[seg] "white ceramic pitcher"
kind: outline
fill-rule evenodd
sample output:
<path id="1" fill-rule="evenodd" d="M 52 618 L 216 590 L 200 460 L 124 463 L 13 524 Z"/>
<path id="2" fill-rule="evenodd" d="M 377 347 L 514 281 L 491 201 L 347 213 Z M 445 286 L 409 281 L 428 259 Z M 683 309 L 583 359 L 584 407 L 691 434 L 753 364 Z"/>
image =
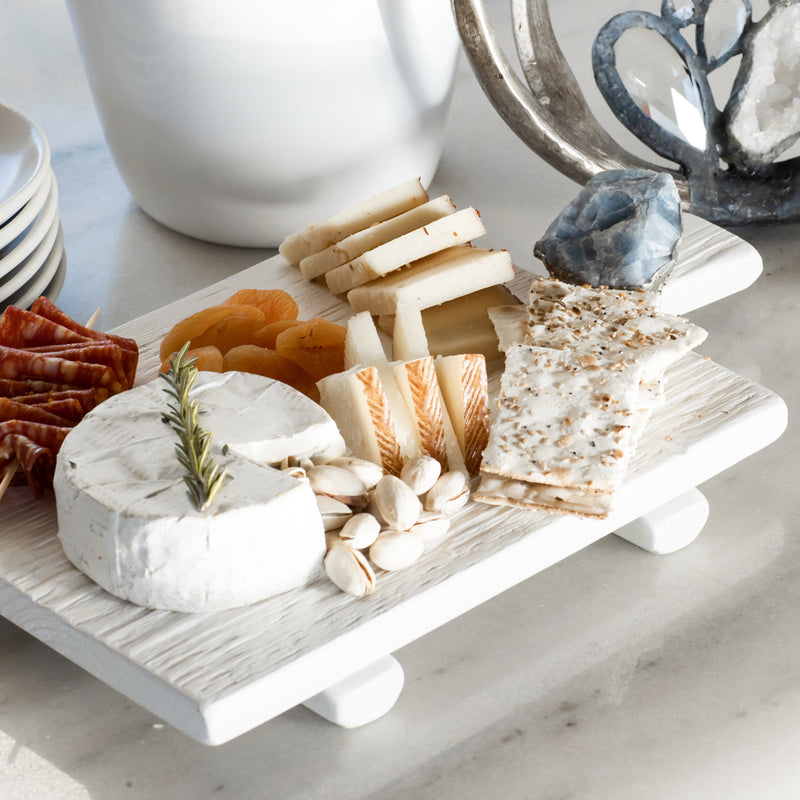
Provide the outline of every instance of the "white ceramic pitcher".
<path id="1" fill-rule="evenodd" d="M 102 127 L 118 170 L 139 207 L 168 227 L 199 238 L 233 245 L 276 246 L 286 234 L 397 183 L 419 176 L 427 186 L 439 161 L 460 44 L 447 0 L 66 0 Z"/>

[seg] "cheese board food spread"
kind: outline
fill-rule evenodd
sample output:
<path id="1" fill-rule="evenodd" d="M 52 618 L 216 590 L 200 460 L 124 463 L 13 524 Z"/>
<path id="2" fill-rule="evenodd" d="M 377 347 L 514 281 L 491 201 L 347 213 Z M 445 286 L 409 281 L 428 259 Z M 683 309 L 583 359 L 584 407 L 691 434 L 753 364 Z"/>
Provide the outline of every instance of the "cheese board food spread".
<path id="1" fill-rule="evenodd" d="M 486 232 L 480 214 L 472 207 L 459 211 L 447 195 L 431 200 L 418 181 L 410 181 L 287 237 L 280 250 L 302 277 L 346 297 L 353 311 L 344 326 L 317 317 L 301 320 L 298 305 L 288 291 L 272 288 L 244 289 L 175 323 L 161 340 L 159 355 L 167 381 L 176 380 L 185 355 L 195 364 L 178 413 L 187 429 L 196 430 L 200 462 L 191 454 L 176 459 L 176 429 L 183 447 L 188 439 L 168 412 L 160 380 L 133 387 L 131 345 L 113 340 L 116 360 L 107 357 L 104 401 L 64 430 L 54 476 L 60 542 L 69 561 L 112 594 L 147 607 L 189 612 L 221 610 L 253 603 L 316 579 L 323 569 L 337 586 L 356 597 L 373 592 L 379 572 L 406 568 L 447 534 L 451 516 L 468 503 L 474 478 L 477 501 L 600 518 L 607 517 L 652 409 L 663 400 L 663 371 L 704 339 L 706 333 L 683 318 L 660 313 L 654 292 L 604 289 L 535 277 L 525 304 L 503 286 L 515 275 L 508 252 L 476 249 L 470 241 Z M 202 475 L 206 457 L 212 464 L 214 501 L 201 507 L 183 467 Z M 456 320 L 470 322 L 455 335 L 462 347 L 432 351 L 430 340 Z M 490 402 L 487 355 L 494 359 L 500 386 Z M 94 343 L 101 335 L 77 332 Z"/>

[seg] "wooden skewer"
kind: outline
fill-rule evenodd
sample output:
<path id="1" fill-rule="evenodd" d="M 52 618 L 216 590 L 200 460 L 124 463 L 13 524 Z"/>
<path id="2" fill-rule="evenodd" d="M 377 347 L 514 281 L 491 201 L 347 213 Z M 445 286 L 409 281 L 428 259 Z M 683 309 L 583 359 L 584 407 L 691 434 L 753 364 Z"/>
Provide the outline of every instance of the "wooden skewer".
<path id="1" fill-rule="evenodd" d="M 93 329 L 96 322 L 99 316 L 100 311 L 100 307 L 98 307 L 91 316 L 85 325 L 86 328 Z"/>
<path id="2" fill-rule="evenodd" d="M 4 468 L 2 476 L 0 480 L 0 499 L 1 501 L 16 472 L 19 466 L 18 461 L 15 459 Z"/>

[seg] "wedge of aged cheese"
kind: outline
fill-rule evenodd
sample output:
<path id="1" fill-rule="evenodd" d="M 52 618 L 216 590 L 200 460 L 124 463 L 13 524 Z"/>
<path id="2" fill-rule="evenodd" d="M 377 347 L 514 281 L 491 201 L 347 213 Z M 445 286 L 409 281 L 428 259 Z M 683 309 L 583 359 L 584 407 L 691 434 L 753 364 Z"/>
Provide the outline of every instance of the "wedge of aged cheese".
<path id="1" fill-rule="evenodd" d="M 397 303 L 406 301 L 422 310 L 499 283 L 505 283 L 513 278 L 514 270 L 509 254 L 504 250 L 488 250 L 467 246 L 456 246 L 433 254 L 417 261 L 413 265 L 351 290 L 346 296 L 354 311 L 367 311 L 374 315 L 394 314 Z"/>
<path id="2" fill-rule="evenodd" d="M 485 357 L 481 354 L 460 354 L 435 358 L 435 365 L 438 381 L 445 405 L 464 459 L 465 468 L 470 475 L 476 474 L 479 469 L 483 452 L 489 442 L 490 420 L 488 393 L 488 383 Z"/>
<path id="3" fill-rule="evenodd" d="M 325 278 L 328 288 L 333 294 L 344 294 L 350 290 L 407 266 L 420 259 L 450 247 L 466 243 L 484 234 L 485 230 L 479 214 L 474 208 L 466 208 L 436 220 L 418 229 L 398 237 L 326 273 Z"/>
<path id="4" fill-rule="evenodd" d="M 408 361 L 396 362 L 392 365 L 396 381 L 416 429 L 422 452 L 436 459 L 442 466 L 442 471 L 464 470 L 465 466 L 460 446 L 440 391 L 433 357 L 428 356 Z"/>
<path id="5" fill-rule="evenodd" d="M 324 531 L 313 493 L 307 485 L 268 465 L 296 453 L 341 452 L 339 431 L 334 432 L 329 417 L 319 406 L 286 385 L 257 375 L 199 373 L 192 396 L 198 398 L 201 425 L 213 434 L 212 457 L 229 472 L 212 506 L 203 512 L 196 510 L 187 496 L 182 467 L 175 456 L 176 433 L 161 420 L 169 401 L 159 380 L 115 396 L 98 407 L 67 435 L 58 457 L 54 482 L 60 540 L 68 560 L 113 595 L 144 606 L 186 612 L 211 611 L 241 606 L 307 583 L 319 575 L 325 550 Z"/>
<path id="6" fill-rule="evenodd" d="M 393 421 L 394 435 L 397 439 L 402 460 L 414 458 L 421 452 L 419 439 L 410 413 L 403 397 L 371 316 L 365 312 L 353 315 L 348 321 L 345 343 L 345 368 L 373 367 L 380 381 L 381 389 Z"/>
<path id="7" fill-rule="evenodd" d="M 302 259 L 299 264 L 301 272 L 306 279 L 310 280 L 322 276 L 327 272 L 348 262 L 377 247 L 456 211 L 455 205 L 447 195 L 443 195 L 389 219 L 352 234 L 321 251 Z"/>
<path id="8" fill-rule="evenodd" d="M 320 393 L 320 403 L 336 422 L 354 454 L 381 465 L 386 472 L 398 475 L 403 465 L 403 457 L 395 416 L 392 411 L 377 368 L 356 366 L 344 372 L 328 376 L 317 383 Z M 404 436 L 414 435 L 408 429 Z"/>
<path id="9" fill-rule="evenodd" d="M 517 344 L 508 349 L 499 398 L 481 468 L 482 473 L 535 483 L 608 491 L 612 491 L 619 486 L 633 451 L 632 424 L 637 415 L 637 400 L 642 371 L 637 367 L 594 371 L 582 369 L 569 351 Z"/>
<path id="10" fill-rule="evenodd" d="M 418 178 L 393 187 L 347 209 L 341 211 L 324 220 L 310 224 L 301 230 L 286 237 L 279 247 L 280 254 L 291 264 L 298 264 L 303 258 L 322 250 L 352 234 L 405 212 L 426 202 L 430 198 Z"/>

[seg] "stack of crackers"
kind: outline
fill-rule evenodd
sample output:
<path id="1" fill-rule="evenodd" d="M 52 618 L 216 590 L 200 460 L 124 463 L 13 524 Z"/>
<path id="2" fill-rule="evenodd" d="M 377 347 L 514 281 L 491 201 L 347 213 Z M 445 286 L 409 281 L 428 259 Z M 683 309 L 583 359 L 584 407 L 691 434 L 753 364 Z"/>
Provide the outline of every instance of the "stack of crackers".
<path id="1" fill-rule="evenodd" d="M 606 517 L 635 450 L 636 444 L 651 412 L 663 398 L 663 377 L 665 369 L 706 339 L 707 332 L 683 318 L 658 311 L 658 294 L 644 291 L 623 291 L 568 284 L 551 278 L 534 278 L 527 306 L 502 306 L 489 311 L 506 361 L 489 440 L 483 455 L 480 484 L 473 498 L 485 503 L 543 509 L 594 518 Z"/>

